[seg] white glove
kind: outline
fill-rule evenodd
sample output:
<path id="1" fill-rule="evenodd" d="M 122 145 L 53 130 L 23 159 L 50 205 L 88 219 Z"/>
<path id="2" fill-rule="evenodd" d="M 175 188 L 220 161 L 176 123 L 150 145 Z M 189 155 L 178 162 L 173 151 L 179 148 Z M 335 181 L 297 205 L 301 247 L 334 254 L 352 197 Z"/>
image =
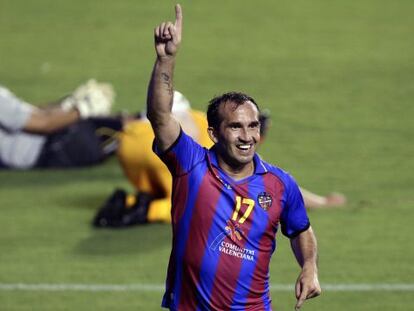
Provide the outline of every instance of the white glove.
<path id="1" fill-rule="evenodd" d="M 80 86 L 68 97 L 64 100 L 61 104 L 62 109 L 66 111 L 75 108 L 79 111 L 81 118 L 86 118 L 96 116 L 107 116 L 110 112 L 111 108 L 115 95 L 114 91 L 111 84 L 107 83 L 98 83 L 94 80 L 89 80 L 88 82 Z"/>

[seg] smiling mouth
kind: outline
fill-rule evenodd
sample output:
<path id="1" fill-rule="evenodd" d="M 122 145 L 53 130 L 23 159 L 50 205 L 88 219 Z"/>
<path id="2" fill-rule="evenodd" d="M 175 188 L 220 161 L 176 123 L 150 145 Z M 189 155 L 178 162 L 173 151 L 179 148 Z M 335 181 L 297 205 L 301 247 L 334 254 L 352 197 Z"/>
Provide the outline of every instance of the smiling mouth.
<path id="1" fill-rule="evenodd" d="M 242 151 L 249 151 L 253 146 L 253 144 L 240 144 L 235 146 L 237 147 L 237 148 Z"/>

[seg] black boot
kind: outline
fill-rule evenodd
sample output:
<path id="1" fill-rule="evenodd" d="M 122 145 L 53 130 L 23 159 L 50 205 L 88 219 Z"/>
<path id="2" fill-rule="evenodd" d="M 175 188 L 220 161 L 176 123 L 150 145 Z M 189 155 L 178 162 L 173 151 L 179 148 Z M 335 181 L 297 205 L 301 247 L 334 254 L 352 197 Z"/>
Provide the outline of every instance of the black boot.
<path id="1" fill-rule="evenodd" d="M 127 195 L 125 191 L 121 189 L 116 189 L 101 208 L 100 208 L 93 221 L 93 226 L 98 227 L 119 227 L 123 226 L 123 215 L 125 212 L 126 206 L 125 201 L 126 203 L 126 195 Z"/>
<path id="2" fill-rule="evenodd" d="M 129 226 L 137 224 L 142 224 L 147 223 L 147 217 L 149 206 L 153 198 L 150 194 L 144 192 L 140 192 L 137 196 L 136 203 L 132 207 L 125 209 L 122 218 L 122 222 L 123 226 Z"/>

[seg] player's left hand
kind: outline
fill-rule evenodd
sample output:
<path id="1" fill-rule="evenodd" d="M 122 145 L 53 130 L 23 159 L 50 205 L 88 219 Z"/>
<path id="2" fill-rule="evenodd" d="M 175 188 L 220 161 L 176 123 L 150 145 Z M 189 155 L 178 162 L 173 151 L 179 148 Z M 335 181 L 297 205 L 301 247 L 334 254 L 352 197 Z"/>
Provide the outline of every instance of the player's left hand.
<path id="1" fill-rule="evenodd" d="M 297 300 L 297 302 L 295 306 L 295 310 L 299 310 L 303 304 L 306 299 L 313 298 L 321 294 L 321 288 L 318 279 L 317 273 L 312 269 L 303 269 L 296 282 L 295 288 L 295 292 Z"/>

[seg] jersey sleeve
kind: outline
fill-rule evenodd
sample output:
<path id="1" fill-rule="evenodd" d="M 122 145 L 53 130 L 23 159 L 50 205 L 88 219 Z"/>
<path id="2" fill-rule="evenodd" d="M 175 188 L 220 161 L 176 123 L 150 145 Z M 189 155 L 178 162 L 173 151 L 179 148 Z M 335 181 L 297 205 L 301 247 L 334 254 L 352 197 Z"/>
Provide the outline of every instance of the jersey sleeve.
<path id="1" fill-rule="evenodd" d="M 289 174 L 288 182 L 286 186 L 285 199 L 285 203 L 282 211 L 281 218 L 281 223 L 282 233 L 286 236 L 290 238 L 294 238 L 302 232 L 307 230 L 310 226 L 310 222 L 307 214 L 302 195 L 297 184 Z"/>
<path id="2" fill-rule="evenodd" d="M 18 98 L 6 88 L 0 86 L 0 126 L 10 132 L 14 132 L 19 131 L 23 129 L 32 112 L 35 108 L 23 101 Z"/>
<path id="3" fill-rule="evenodd" d="M 198 163 L 205 159 L 206 153 L 206 149 L 205 149 L 197 143 L 181 129 L 179 136 L 172 146 L 165 151 L 161 153 L 158 149 L 154 139 L 153 150 L 158 156 L 166 165 L 173 176 L 180 176 L 186 174 Z"/>

